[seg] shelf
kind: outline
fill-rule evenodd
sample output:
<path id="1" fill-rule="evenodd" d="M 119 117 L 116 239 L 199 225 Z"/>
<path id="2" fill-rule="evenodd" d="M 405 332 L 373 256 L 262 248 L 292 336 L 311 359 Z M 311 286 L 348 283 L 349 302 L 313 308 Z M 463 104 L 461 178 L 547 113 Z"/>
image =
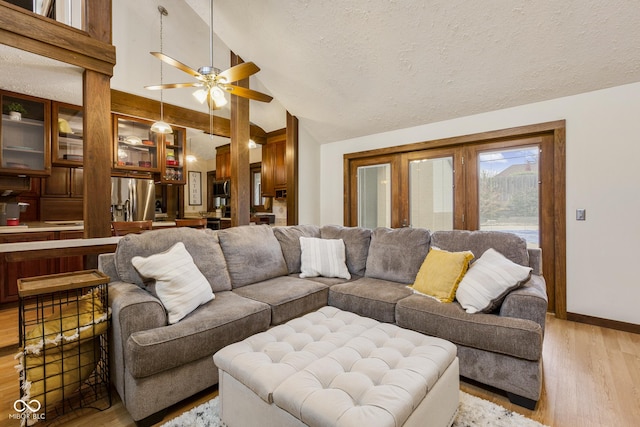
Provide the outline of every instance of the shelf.
<path id="1" fill-rule="evenodd" d="M 44 123 L 41 121 L 31 119 L 23 118 L 20 120 L 12 120 L 9 115 L 4 115 L 3 113 L 2 119 L 4 123 L 5 127 L 8 124 L 19 126 L 32 126 L 43 127 Z"/>
<path id="2" fill-rule="evenodd" d="M 60 133 L 59 133 L 59 140 L 71 139 L 80 140 L 81 143 L 83 139 L 83 135 L 81 134 Z"/>
<path id="3" fill-rule="evenodd" d="M 39 154 L 44 154 L 44 150 L 37 150 L 26 148 L 17 147 L 11 146 L 7 146 L 9 147 L 3 147 L 3 151 L 16 152 L 22 153 Z"/>

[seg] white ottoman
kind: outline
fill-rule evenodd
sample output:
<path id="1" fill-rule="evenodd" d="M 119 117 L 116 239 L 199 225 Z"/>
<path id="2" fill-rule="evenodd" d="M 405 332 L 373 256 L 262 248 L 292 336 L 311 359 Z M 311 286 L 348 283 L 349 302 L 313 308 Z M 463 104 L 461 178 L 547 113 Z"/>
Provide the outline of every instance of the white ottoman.
<path id="1" fill-rule="evenodd" d="M 280 427 L 287 426 L 450 426 L 456 413 L 459 399 L 459 372 L 455 346 L 449 342 L 331 307 L 323 308 L 223 348 L 214 355 L 214 361 L 219 369 L 221 418 L 228 427 L 267 426 Z"/>

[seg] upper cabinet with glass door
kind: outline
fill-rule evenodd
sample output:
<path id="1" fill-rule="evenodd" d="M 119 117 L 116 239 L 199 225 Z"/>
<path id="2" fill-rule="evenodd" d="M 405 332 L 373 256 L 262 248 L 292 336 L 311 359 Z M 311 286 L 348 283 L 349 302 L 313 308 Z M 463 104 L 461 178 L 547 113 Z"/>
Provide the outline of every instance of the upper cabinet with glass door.
<path id="1" fill-rule="evenodd" d="M 159 150 L 159 140 L 158 135 L 150 131 L 152 121 L 130 117 L 117 114 L 113 114 L 114 138 L 113 165 L 114 169 L 147 172 L 160 172 L 159 155 L 162 150 Z"/>
<path id="2" fill-rule="evenodd" d="M 164 134 L 160 136 L 164 143 L 164 150 L 161 163 L 161 178 L 159 182 L 169 184 L 185 184 L 187 175 L 185 147 L 186 139 L 186 129 L 174 126 L 172 126 L 173 134 Z"/>
<path id="3" fill-rule="evenodd" d="M 53 127 L 52 150 L 53 154 L 52 161 L 54 165 L 74 167 L 75 166 L 82 166 L 83 162 L 83 111 L 82 107 L 75 106 L 56 102 L 52 102 L 54 129 Z"/>
<path id="4" fill-rule="evenodd" d="M 2 108 L 2 119 L 0 127 L 0 173 L 7 175 L 48 176 L 51 172 L 51 164 L 49 152 L 50 146 L 50 101 L 42 99 L 0 90 L 0 101 Z"/>

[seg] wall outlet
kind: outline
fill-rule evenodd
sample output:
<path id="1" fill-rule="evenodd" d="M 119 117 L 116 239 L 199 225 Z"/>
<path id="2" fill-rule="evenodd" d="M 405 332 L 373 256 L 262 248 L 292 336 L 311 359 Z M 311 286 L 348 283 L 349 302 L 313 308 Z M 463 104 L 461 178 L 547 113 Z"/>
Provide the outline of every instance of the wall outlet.
<path id="1" fill-rule="evenodd" d="M 585 221 L 586 219 L 586 210 L 584 209 L 576 209 L 576 220 L 581 221 Z"/>

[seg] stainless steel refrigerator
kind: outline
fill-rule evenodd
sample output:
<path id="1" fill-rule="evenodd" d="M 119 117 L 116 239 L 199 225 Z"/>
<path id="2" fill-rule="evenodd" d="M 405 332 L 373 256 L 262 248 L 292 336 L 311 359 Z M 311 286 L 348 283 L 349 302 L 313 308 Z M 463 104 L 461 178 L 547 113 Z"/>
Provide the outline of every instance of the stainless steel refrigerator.
<path id="1" fill-rule="evenodd" d="M 111 177 L 111 211 L 112 221 L 130 221 L 153 220 L 155 212 L 155 188 L 154 181 L 149 179 L 119 178 Z"/>

